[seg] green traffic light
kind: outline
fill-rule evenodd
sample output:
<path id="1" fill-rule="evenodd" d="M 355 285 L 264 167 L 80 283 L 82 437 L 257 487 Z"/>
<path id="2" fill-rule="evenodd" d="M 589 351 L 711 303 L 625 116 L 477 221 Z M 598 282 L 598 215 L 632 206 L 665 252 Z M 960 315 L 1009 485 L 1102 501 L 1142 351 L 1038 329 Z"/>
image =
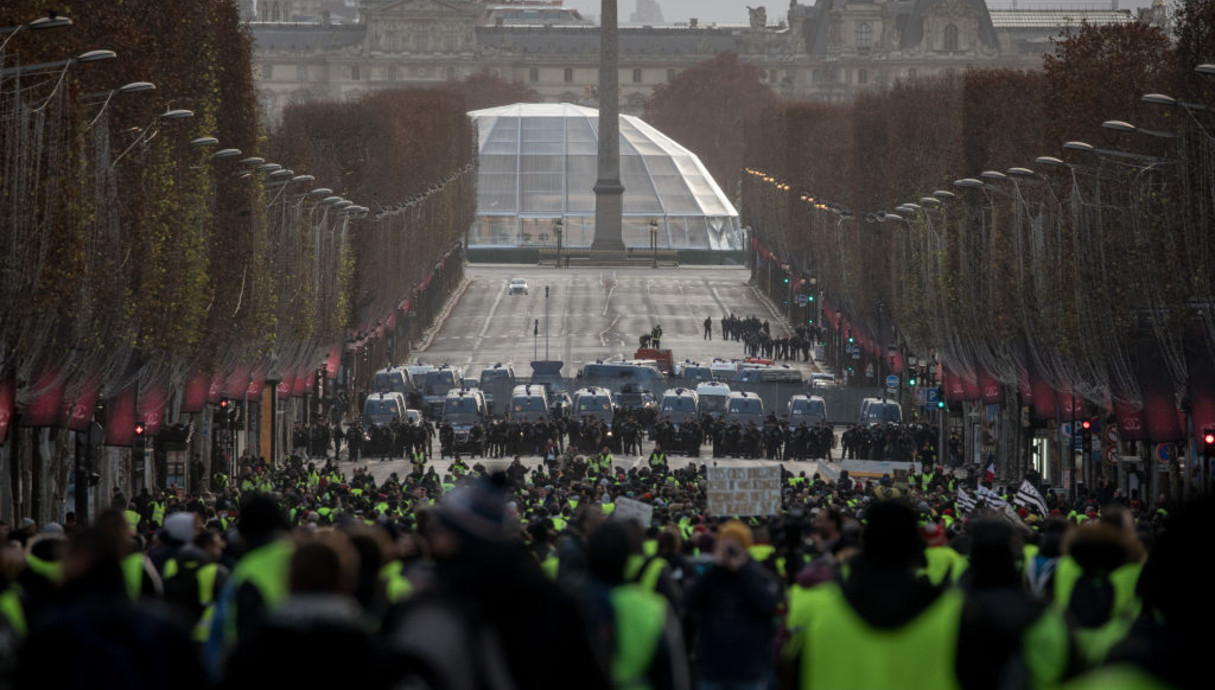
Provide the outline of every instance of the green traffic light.
<path id="1" fill-rule="evenodd" d="M 810 302 L 814 302 L 815 300 L 815 296 L 813 295 L 809 295 L 808 297 L 808 301 Z"/>
<path id="2" fill-rule="evenodd" d="M 909 386 L 913 387 L 916 386 L 916 380 L 914 377 L 910 377 L 908 381 Z"/>
<path id="3" fill-rule="evenodd" d="M 786 284 L 790 283 L 789 282 L 789 278 L 787 278 L 787 277 L 783 279 L 783 282 Z"/>
<path id="4" fill-rule="evenodd" d="M 850 344 L 854 343 L 854 338 L 850 336 L 848 337 L 848 341 Z"/>
<path id="5" fill-rule="evenodd" d="M 941 400 L 938 400 L 937 405 L 938 409 L 943 409 L 947 406 L 946 405 L 945 401 Z"/>

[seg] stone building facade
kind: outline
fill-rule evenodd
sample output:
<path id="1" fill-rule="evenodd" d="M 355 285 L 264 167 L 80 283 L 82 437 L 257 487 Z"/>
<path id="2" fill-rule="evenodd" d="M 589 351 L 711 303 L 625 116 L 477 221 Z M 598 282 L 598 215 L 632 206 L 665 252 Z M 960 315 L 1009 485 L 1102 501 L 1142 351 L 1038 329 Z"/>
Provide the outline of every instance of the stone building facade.
<path id="1" fill-rule="evenodd" d="M 498 4 L 476 0 L 262 0 L 247 12 L 255 41 L 255 70 L 262 106 L 272 122 L 288 103 L 318 99 L 347 99 L 382 88 L 433 85 L 486 71 L 504 79 L 528 83 L 548 102 L 592 103 L 597 82 L 599 30 L 575 11 L 549 2 Z M 624 27 L 620 30 L 620 80 L 623 111 L 638 113 L 654 87 L 670 80 L 678 71 L 728 50 L 761 69 L 766 82 L 784 98 L 843 102 L 863 91 L 886 88 L 898 81 L 961 71 L 971 67 L 1038 68 L 1049 41 L 1062 27 L 1140 21 L 1127 10 L 989 10 L 984 0 L 819 0 L 811 6 L 791 2 L 782 18 L 774 22 L 758 7 L 745 24 Z"/>

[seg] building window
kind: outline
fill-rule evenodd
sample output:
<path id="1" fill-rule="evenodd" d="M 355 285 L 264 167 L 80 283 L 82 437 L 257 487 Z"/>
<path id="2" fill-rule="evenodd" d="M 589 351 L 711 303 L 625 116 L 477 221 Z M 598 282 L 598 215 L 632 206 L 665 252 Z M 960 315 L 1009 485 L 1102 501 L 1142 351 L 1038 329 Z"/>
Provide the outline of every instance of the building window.
<path id="1" fill-rule="evenodd" d="M 539 69 L 534 67 L 529 69 L 529 82 L 535 83 L 539 81 Z"/>
<path id="2" fill-rule="evenodd" d="M 857 70 L 857 84 L 868 84 L 868 74 L 867 69 L 863 68 Z"/>
<path id="3" fill-rule="evenodd" d="M 300 64 L 297 68 L 297 81 L 304 82 L 308 80 L 308 67 Z"/>
<path id="4" fill-rule="evenodd" d="M 453 66 L 448 66 L 445 71 L 446 80 L 453 81 L 458 78 L 457 68 Z"/>
<path id="5" fill-rule="evenodd" d="M 574 72 L 573 68 L 568 67 L 564 69 L 564 83 L 572 83 L 574 80 Z"/>
<path id="6" fill-rule="evenodd" d="M 677 71 L 674 69 L 667 69 L 666 74 L 666 81 L 669 82 L 673 81 L 676 75 Z"/>
<path id="7" fill-rule="evenodd" d="M 632 83 L 642 83 L 642 70 L 636 68 L 632 70 Z"/>
<path id="8" fill-rule="evenodd" d="M 360 80 L 360 67 L 357 65 L 352 65 L 350 72 L 352 80 Z"/>
<path id="9" fill-rule="evenodd" d="M 917 77 L 917 72 L 916 68 L 909 68 L 907 71 L 907 79 L 910 81 L 914 81 Z"/>
<path id="10" fill-rule="evenodd" d="M 855 40 L 858 50 L 866 50 L 871 46 L 872 40 L 872 29 L 868 22 L 861 22 L 857 27 L 855 33 Z"/>
<path id="11" fill-rule="evenodd" d="M 944 50 L 947 52 L 953 52 L 959 49 L 958 29 L 956 25 L 951 23 L 946 26 L 944 30 Z"/>
<path id="12" fill-rule="evenodd" d="M 397 81 L 399 78 L 398 68 L 397 65 L 389 65 L 386 71 L 387 73 L 387 80 L 392 81 Z"/>

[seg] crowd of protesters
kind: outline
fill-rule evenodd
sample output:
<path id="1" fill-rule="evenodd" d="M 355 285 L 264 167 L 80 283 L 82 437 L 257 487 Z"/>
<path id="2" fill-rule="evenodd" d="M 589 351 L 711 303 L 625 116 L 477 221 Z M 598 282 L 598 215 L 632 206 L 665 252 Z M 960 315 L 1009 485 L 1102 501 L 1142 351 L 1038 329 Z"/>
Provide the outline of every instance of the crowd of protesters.
<path id="1" fill-rule="evenodd" d="M 1191 560 L 1210 518 L 1210 503 L 1146 512 L 1136 497 L 1047 498 L 1039 510 L 988 510 L 1014 492 L 1010 486 L 970 487 L 988 498 L 963 503 L 958 478 L 930 465 L 898 486 L 891 480 L 826 479 L 783 465 L 781 511 L 768 517 L 711 515 L 705 466 L 670 470 L 660 444 L 643 465 L 625 471 L 604 447 L 598 454 L 562 456 L 528 470 L 517 458 L 496 474 L 458 459 L 442 474 L 426 460 L 378 482 L 361 462 L 346 474 L 331 462 L 247 463 L 238 478 L 214 477 L 211 491 L 185 497 L 157 491 L 128 500 L 116 490 L 110 508 L 88 523 L 0 525 L 0 686 L 164 688 L 344 685 L 363 688 L 786 688 L 1203 687 L 1212 608 Z"/>

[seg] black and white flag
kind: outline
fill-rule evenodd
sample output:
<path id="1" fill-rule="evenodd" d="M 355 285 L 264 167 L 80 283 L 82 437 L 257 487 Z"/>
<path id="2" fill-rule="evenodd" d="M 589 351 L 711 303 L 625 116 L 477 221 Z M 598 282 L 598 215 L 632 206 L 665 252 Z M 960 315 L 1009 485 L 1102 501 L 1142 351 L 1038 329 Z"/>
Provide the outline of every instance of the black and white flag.
<path id="1" fill-rule="evenodd" d="M 980 485 L 977 490 L 977 498 L 985 502 L 990 508 L 1000 508 L 1008 503 L 995 492 L 986 486 Z"/>
<path id="2" fill-rule="evenodd" d="M 1047 505 L 1045 500 L 1038 490 L 1027 480 L 1024 479 L 1014 498 L 1014 503 L 1031 510 L 1036 510 L 1041 516 L 1047 516 Z"/>
<path id="3" fill-rule="evenodd" d="M 960 485 L 957 489 L 956 503 L 960 514 L 965 514 L 973 511 L 977 504 L 976 499 L 967 493 Z"/>

